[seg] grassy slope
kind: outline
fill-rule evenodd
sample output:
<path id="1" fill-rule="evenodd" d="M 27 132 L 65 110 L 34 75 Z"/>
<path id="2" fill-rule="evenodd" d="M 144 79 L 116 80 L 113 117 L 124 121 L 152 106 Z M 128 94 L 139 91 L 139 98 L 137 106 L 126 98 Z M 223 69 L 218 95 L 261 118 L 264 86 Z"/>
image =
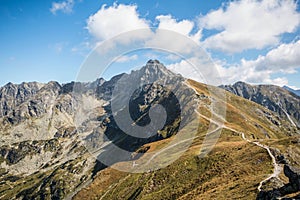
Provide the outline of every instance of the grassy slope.
<path id="1" fill-rule="evenodd" d="M 106 169 L 98 173 L 95 179 L 90 186 L 79 192 L 73 199 L 102 199 L 134 199 L 241 199 L 255 199 L 257 192 L 257 187 L 260 181 L 267 177 L 272 171 L 271 159 L 265 150 L 253 144 L 248 143 L 241 139 L 240 135 L 234 132 L 223 129 L 222 134 L 217 144 L 209 155 L 204 158 L 198 158 L 199 151 L 204 137 L 200 137 L 195 140 L 189 150 L 175 162 L 167 167 L 156 171 L 142 174 L 130 174 L 116 171 L 111 168 Z M 265 139 L 267 134 L 275 141 L 280 141 L 287 137 L 285 130 L 286 122 L 282 122 L 282 127 L 274 127 L 271 121 L 261 115 L 261 111 L 270 112 L 264 108 L 252 102 L 226 92 L 227 100 L 227 106 L 226 125 L 240 131 L 246 133 L 247 138 L 256 139 Z M 215 94 L 209 94 L 207 88 L 202 84 L 189 80 L 189 84 L 193 86 L 199 94 L 203 94 L 209 96 Z M 168 140 L 147 144 L 152 150 L 168 142 Z M 212 113 L 205 106 L 199 108 L 199 112 L 209 117 Z M 202 126 L 207 127 L 208 122 L 201 118 Z M 203 136 L 204 133 L 199 129 L 198 136 Z M 209 100 L 207 100 L 206 104 L 209 104 Z"/>

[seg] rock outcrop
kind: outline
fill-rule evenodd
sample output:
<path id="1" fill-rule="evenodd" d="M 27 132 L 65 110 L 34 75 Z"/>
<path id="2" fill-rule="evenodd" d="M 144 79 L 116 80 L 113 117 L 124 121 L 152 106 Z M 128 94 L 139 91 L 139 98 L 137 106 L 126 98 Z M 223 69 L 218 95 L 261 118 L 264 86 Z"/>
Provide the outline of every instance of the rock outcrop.
<path id="1" fill-rule="evenodd" d="M 290 182 L 279 188 L 274 189 L 269 191 L 262 191 L 258 194 L 257 199 L 258 200 L 275 200 L 280 198 L 289 199 L 299 199 L 297 198 L 283 198 L 287 195 L 290 195 L 296 193 L 300 191 L 300 170 L 291 166 L 287 164 L 285 164 L 284 167 L 284 173 L 286 177 L 288 177 L 289 181 Z"/>

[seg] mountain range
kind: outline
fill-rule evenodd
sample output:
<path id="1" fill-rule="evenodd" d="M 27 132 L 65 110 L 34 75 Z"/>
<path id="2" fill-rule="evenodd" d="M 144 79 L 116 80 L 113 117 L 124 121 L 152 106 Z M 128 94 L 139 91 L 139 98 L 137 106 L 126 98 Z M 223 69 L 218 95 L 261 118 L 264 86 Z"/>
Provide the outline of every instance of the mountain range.
<path id="1" fill-rule="evenodd" d="M 222 88 L 236 95 L 240 96 L 244 98 L 262 105 L 272 111 L 275 112 L 283 118 L 285 118 L 291 122 L 295 126 L 300 127 L 300 106 L 299 101 L 300 97 L 286 89 L 277 86 L 271 85 L 255 85 L 255 86 L 242 82 L 238 82 L 232 85 L 219 86 Z"/>
<path id="2" fill-rule="evenodd" d="M 216 87 L 203 84 L 183 77 L 168 70 L 163 64 L 156 60 L 150 60 L 142 68 L 127 74 L 120 74 L 107 81 L 101 78 L 89 83 L 74 82 L 63 84 L 57 82 L 41 83 L 36 82 L 16 84 L 9 83 L 0 88 L 0 199 L 260 199 L 299 198 L 300 178 L 300 136 L 300 100 L 298 96 L 280 87 L 268 85 L 253 86 L 242 82 L 231 85 Z M 211 144 L 216 136 L 218 142 L 202 157 L 202 152 L 210 148 L 201 144 Z"/>

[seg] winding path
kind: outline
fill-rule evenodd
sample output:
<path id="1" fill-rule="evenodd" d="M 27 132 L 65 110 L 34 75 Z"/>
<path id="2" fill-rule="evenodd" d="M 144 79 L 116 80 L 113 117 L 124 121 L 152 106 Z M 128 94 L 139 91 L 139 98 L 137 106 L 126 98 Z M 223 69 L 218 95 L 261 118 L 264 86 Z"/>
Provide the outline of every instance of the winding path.
<path id="1" fill-rule="evenodd" d="M 263 184 L 273 178 L 278 178 L 278 177 L 282 170 L 282 167 L 278 164 L 276 163 L 276 159 L 274 155 L 272 153 L 269 147 L 260 143 L 256 141 L 252 141 L 246 138 L 245 134 L 242 132 L 236 130 L 227 126 L 223 123 L 219 122 L 207 117 L 196 110 L 194 111 L 201 117 L 217 125 L 217 128 L 206 134 L 210 134 L 222 128 L 235 132 L 241 135 L 242 139 L 249 143 L 255 144 L 256 145 L 260 147 L 265 149 L 268 153 L 272 160 L 272 164 L 274 168 L 273 173 L 271 174 L 265 179 L 260 182 L 258 187 L 258 191 L 261 191 Z M 155 154 L 148 160 L 147 164 L 148 164 L 158 155 L 168 149 L 175 147 L 175 146 L 194 139 L 199 137 L 200 136 L 196 136 L 179 142 L 172 145 L 165 149 L 163 149 Z M 224 121 L 225 123 L 225 119 L 221 119 Z"/>
<path id="2" fill-rule="evenodd" d="M 282 170 L 282 167 L 278 164 L 276 163 L 276 159 L 275 157 L 270 150 L 269 146 L 263 145 L 257 142 L 252 142 L 255 144 L 258 146 L 259 146 L 267 150 L 272 160 L 272 163 L 274 167 L 273 173 L 268 176 L 270 177 L 268 177 L 262 181 L 260 183 L 258 187 L 258 190 L 261 191 L 261 188 L 265 182 L 269 181 L 272 178 L 278 178 L 278 177 Z"/>
<path id="3" fill-rule="evenodd" d="M 278 177 L 282 170 L 282 168 L 277 162 L 276 164 L 276 159 L 274 155 L 272 153 L 269 147 L 260 143 L 256 141 L 252 141 L 246 138 L 244 133 L 242 132 L 240 132 L 221 123 L 213 120 L 203 115 L 196 110 L 195 112 L 200 116 L 209 121 L 217 125 L 218 126 L 216 130 L 219 128 L 223 128 L 240 134 L 243 140 L 247 141 L 246 142 L 254 144 L 262 148 L 266 149 L 268 153 L 272 160 L 272 164 L 274 168 L 273 173 L 271 174 L 265 179 L 260 182 L 258 187 L 258 191 L 261 191 L 262 189 L 263 184 L 273 178 L 278 178 Z M 226 120 L 224 119 L 223 119 L 224 121 Z"/>

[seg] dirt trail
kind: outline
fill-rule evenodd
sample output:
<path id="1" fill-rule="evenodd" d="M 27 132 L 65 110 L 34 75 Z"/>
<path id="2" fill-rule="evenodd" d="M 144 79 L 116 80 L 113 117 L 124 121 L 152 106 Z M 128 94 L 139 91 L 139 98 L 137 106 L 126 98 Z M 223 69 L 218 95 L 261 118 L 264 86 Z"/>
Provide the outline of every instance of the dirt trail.
<path id="1" fill-rule="evenodd" d="M 272 164 L 274 168 L 273 173 L 271 174 L 265 179 L 261 181 L 257 189 L 259 190 L 257 191 L 261 191 L 261 189 L 264 183 L 268 181 L 272 178 L 278 178 L 279 175 L 283 169 L 282 168 L 279 164 L 276 163 L 276 159 L 274 155 L 272 153 L 269 147 L 260 143 L 256 141 L 252 141 L 246 138 L 244 133 L 238 131 L 232 128 L 226 126 L 226 125 L 208 118 L 197 111 L 195 112 L 200 116 L 213 123 L 217 125 L 219 127 L 216 129 L 221 128 L 227 129 L 240 134 L 243 140 L 247 141 L 246 142 L 254 144 L 262 148 L 266 149 L 268 153 L 272 160 Z"/>

